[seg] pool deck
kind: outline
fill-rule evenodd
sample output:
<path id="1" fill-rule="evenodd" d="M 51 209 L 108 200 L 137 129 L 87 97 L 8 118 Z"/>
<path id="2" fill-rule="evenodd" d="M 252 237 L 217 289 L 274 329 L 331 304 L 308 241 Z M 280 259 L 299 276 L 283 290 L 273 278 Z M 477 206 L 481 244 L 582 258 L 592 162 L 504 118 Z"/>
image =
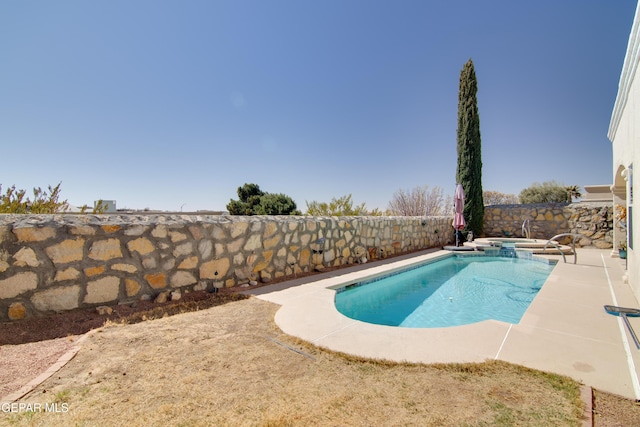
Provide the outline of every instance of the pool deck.
<path id="1" fill-rule="evenodd" d="M 573 255 L 567 257 L 567 264 L 558 255 L 547 258 L 560 260 L 518 325 L 491 320 L 465 326 L 442 328 L 405 328 L 374 325 L 348 318 L 337 311 L 334 304 L 335 291 L 331 287 L 352 283 L 363 278 L 443 255 L 447 251 L 430 251 L 366 264 L 250 290 L 245 292 L 282 306 L 275 315 L 275 323 L 286 333 L 331 350 L 377 359 L 426 363 L 474 362 L 497 359 L 545 371 L 566 375 L 594 388 L 640 401 L 640 351 L 636 347 L 621 318 L 607 313 L 603 308 L 605 304 L 636 308 L 640 307 L 630 288 L 622 279 L 625 272 L 625 260 L 610 257 L 611 250 L 578 249 L 578 263 L 573 265 Z M 640 335 L 640 318 L 628 317 L 632 326 Z"/>

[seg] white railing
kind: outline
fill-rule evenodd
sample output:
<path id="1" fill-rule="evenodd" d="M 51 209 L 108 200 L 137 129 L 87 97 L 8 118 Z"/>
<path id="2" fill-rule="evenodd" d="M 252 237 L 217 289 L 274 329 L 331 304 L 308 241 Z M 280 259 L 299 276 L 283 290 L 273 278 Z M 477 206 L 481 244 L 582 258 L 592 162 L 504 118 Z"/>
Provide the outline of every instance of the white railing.
<path id="1" fill-rule="evenodd" d="M 562 255 L 564 261 L 566 264 L 566 257 L 564 253 L 561 249 L 556 239 L 563 237 L 571 237 L 571 245 L 574 256 L 574 264 L 578 263 L 577 262 L 577 253 L 575 247 L 575 242 L 576 238 L 581 237 L 581 235 L 576 233 L 563 233 L 555 236 L 549 239 L 545 245 L 542 251 L 546 251 L 547 246 L 550 244 L 554 246 Z"/>

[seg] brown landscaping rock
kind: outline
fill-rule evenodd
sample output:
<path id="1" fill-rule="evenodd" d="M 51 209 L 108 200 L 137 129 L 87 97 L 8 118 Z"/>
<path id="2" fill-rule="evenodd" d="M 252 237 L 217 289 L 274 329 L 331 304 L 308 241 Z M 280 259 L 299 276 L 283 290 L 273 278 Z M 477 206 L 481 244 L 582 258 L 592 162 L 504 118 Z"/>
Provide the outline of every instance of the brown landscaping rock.
<path id="1" fill-rule="evenodd" d="M 207 282 L 205 281 L 199 281 L 193 288 L 194 291 L 199 291 L 206 290 L 207 288 Z"/>
<path id="2" fill-rule="evenodd" d="M 266 271 L 264 270 L 263 269 L 260 273 L 260 281 L 263 283 L 267 283 L 271 282 L 272 279 L 272 275 Z"/>
<path id="3" fill-rule="evenodd" d="M 87 309 L 77 309 L 49 315 L 42 317 L 26 317 L 22 320 L 0 323 L 0 345 L 13 345 L 83 334 L 90 330 L 103 326 L 106 320 L 119 321 L 134 323 L 144 320 L 145 316 L 149 319 L 162 317 L 166 314 L 174 314 L 202 309 L 249 297 L 231 292 L 222 292 L 214 294 L 202 291 L 182 295 L 181 300 L 168 303 L 162 306 L 155 306 L 151 300 L 141 300 L 135 306 L 129 305 L 121 305 L 111 306 L 112 314 L 99 315 L 95 308 Z"/>
<path id="4" fill-rule="evenodd" d="M 11 304 L 8 309 L 8 316 L 10 320 L 17 320 L 24 319 L 26 315 L 26 308 L 24 304 L 20 302 L 16 302 Z"/>
<path id="5" fill-rule="evenodd" d="M 168 292 L 170 291 L 166 291 L 158 294 L 154 301 L 154 303 L 158 304 L 162 304 L 168 301 L 170 293 Z"/>
<path id="6" fill-rule="evenodd" d="M 98 306 L 100 307 L 96 307 L 96 311 L 99 315 L 103 316 L 105 315 L 109 315 L 113 313 L 113 309 L 111 307 L 107 306 Z"/>

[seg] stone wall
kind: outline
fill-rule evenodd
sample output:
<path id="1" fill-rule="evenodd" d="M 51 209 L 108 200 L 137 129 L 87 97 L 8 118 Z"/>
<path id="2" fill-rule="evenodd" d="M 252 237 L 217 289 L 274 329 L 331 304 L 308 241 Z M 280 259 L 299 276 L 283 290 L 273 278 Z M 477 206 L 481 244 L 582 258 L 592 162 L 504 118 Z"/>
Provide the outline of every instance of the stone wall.
<path id="1" fill-rule="evenodd" d="M 541 239 L 547 239 L 562 233 L 574 233 L 582 235 L 576 242 L 576 246 L 585 247 L 589 246 L 604 249 L 613 247 L 613 210 L 612 203 L 585 203 L 561 204 L 555 203 L 553 204 L 502 205 L 485 207 L 484 234 L 488 237 L 504 236 L 511 237 L 523 237 L 522 228 L 523 222 L 528 219 L 532 238 Z"/>
<path id="2" fill-rule="evenodd" d="M 335 266 L 349 264 L 430 247 L 440 247 L 450 242 L 452 237 L 451 217 L 252 217 L 165 215 L 142 216 L 128 215 L 0 215 L 0 321 L 13 320 L 48 312 L 149 299 L 166 291 L 200 290 L 234 286 L 256 281 L 268 282 L 274 278 Z"/>

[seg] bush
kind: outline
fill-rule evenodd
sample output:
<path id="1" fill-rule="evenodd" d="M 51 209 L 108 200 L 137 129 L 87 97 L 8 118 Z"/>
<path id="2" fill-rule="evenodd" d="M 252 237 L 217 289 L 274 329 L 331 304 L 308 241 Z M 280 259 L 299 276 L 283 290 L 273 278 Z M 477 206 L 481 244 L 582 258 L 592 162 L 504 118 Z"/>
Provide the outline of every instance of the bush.
<path id="1" fill-rule="evenodd" d="M 313 201 L 311 203 L 307 202 L 307 210 L 306 215 L 317 216 L 380 216 L 381 214 L 377 208 L 372 211 L 368 211 L 365 202 L 355 207 L 353 206 L 352 195 L 350 194 L 339 198 L 332 198 L 330 203 Z"/>
<path id="2" fill-rule="evenodd" d="M 566 187 L 554 181 L 548 181 L 541 184 L 535 183 L 520 192 L 519 196 L 521 203 L 525 204 L 546 203 L 560 203 L 567 202 L 568 198 L 568 195 Z"/>
<path id="3" fill-rule="evenodd" d="M 48 186 L 48 193 L 39 187 L 33 189 L 33 200 L 25 198 L 26 190 L 16 190 L 15 184 L 8 188 L 4 194 L 1 194 L 2 187 L 0 184 L 0 213 L 19 214 L 51 214 L 68 211 L 68 204 L 66 200 L 59 202 L 60 190 L 61 182 L 54 187 Z"/>
<path id="4" fill-rule="evenodd" d="M 499 205 L 520 204 L 519 197 L 514 194 L 508 194 L 495 191 L 483 191 L 483 201 L 485 206 L 492 205 Z"/>
<path id="5" fill-rule="evenodd" d="M 400 189 L 395 192 L 392 199 L 389 203 L 388 208 L 389 212 L 393 215 L 404 216 L 429 216 L 448 215 L 453 213 L 453 205 L 449 195 L 445 198 L 442 188 L 437 186 L 430 189 L 428 185 L 422 185 L 409 190 Z"/>
<path id="6" fill-rule="evenodd" d="M 299 215 L 302 213 L 297 210 L 296 204 L 290 197 L 283 194 L 272 194 L 261 191 L 257 184 L 245 184 L 237 189 L 239 200 L 231 199 L 227 205 L 227 209 L 231 215 Z"/>

